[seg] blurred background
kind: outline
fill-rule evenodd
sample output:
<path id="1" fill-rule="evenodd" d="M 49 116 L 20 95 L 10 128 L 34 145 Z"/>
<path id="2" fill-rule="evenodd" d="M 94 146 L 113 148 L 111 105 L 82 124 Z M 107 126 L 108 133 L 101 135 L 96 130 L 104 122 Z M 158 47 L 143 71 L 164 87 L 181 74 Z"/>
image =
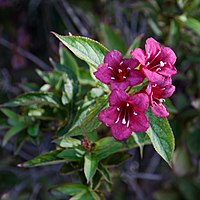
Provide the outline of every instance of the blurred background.
<path id="1" fill-rule="evenodd" d="M 176 148 L 173 159 L 173 168 L 169 167 L 165 161 L 161 159 L 151 146 L 145 146 L 143 158 L 140 157 L 139 149 L 131 150 L 132 157 L 128 161 L 112 170 L 113 187 L 110 193 L 106 192 L 106 199 L 113 200 L 153 200 L 197 200 L 200 196 L 200 0 L 98 0 L 18 0 L 0 0 L 0 100 L 1 104 L 22 93 L 38 88 L 42 81 L 36 73 L 36 69 L 47 71 L 52 69 L 49 59 L 50 56 L 55 60 L 59 60 L 59 46 L 58 41 L 49 31 L 54 31 L 60 34 L 69 34 L 86 36 L 101 42 L 109 49 L 118 49 L 124 54 L 131 44 L 138 45 L 143 48 L 146 38 L 153 37 L 163 45 L 171 47 L 177 55 L 176 66 L 179 73 L 173 77 L 173 84 L 177 87 L 171 101 L 167 102 L 170 113 L 169 120 L 174 132 L 176 143 Z M 54 185 L 64 182 L 74 182 L 74 175 L 62 176 L 58 174 L 59 165 L 26 169 L 18 168 L 17 164 L 30 159 L 53 148 L 51 143 L 52 131 L 41 131 L 37 137 L 22 131 L 0 149 L 0 200 L 51 200 L 62 199 L 52 195 L 48 189 Z M 0 144 L 9 127 L 6 115 L 0 112 Z M 86 64 L 77 60 L 80 65 L 87 68 Z"/>

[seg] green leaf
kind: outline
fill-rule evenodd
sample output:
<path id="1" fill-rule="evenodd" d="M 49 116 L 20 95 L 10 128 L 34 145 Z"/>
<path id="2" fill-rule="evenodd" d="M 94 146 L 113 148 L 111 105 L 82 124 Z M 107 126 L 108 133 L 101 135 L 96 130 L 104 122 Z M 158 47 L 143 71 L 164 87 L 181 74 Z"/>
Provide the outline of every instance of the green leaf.
<path id="1" fill-rule="evenodd" d="M 79 81 L 81 85 L 86 85 L 88 85 L 86 84 L 93 86 L 97 85 L 96 84 L 95 80 L 96 82 L 96 80 L 93 79 L 89 70 L 88 69 L 80 68 L 79 72 L 80 70 Z"/>
<path id="2" fill-rule="evenodd" d="M 52 192 L 55 193 L 53 192 L 58 192 L 63 193 L 63 194 L 72 196 L 77 194 L 83 191 L 86 191 L 87 190 L 87 186 L 86 186 L 82 184 L 76 183 L 78 184 L 70 184 L 57 186 L 51 189 Z"/>
<path id="3" fill-rule="evenodd" d="M 64 91 L 67 96 L 68 99 L 71 100 L 76 100 L 76 97 L 79 91 L 79 84 L 77 75 L 72 71 L 69 67 L 58 64 L 56 65 L 56 69 L 61 71 L 66 72 L 66 74 L 64 73 L 62 77 L 63 78 L 64 86 Z"/>
<path id="4" fill-rule="evenodd" d="M 59 107 L 60 103 L 61 103 L 59 99 L 53 94 L 49 92 L 32 92 L 24 94 L 23 94 L 15 98 L 7 103 L 6 103 L 3 105 L 9 107 L 22 106 L 31 105 L 35 103 L 43 105 L 49 105 Z"/>
<path id="5" fill-rule="evenodd" d="M 92 188 L 95 190 L 99 189 L 98 188 L 101 184 L 102 175 L 98 169 L 93 177 L 92 184 Z"/>
<path id="6" fill-rule="evenodd" d="M 40 155 L 22 164 L 17 165 L 20 167 L 33 167 L 47 165 L 57 164 L 58 163 L 65 162 L 65 160 L 62 160 L 56 156 L 62 151 L 60 150 L 55 150 L 48 152 Z"/>
<path id="7" fill-rule="evenodd" d="M 65 48 L 61 45 L 60 46 L 59 51 L 60 59 L 60 63 L 61 65 L 69 67 L 79 78 L 79 68 L 76 61 L 70 52 Z"/>
<path id="8" fill-rule="evenodd" d="M 70 163 L 65 163 L 61 168 L 59 172 L 60 172 L 61 175 L 67 175 L 79 170 L 82 168 L 77 162 L 68 162 Z"/>
<path id="9" fill-rule="evenodd" d="M 98 166 L 99 170 L 103 176 L 106 181 L 110 183 L 111 183 L 111 181 L 109 173 L 105 166 L 101 163 L 100 162 Z"/>
<path id="10" fill-rule="evenodd" d="M 64 148 L 71 148 L 76 147 L 81 145 L 81 141 L 77 139 L 69 137 L 61 137 L 63 138 L 53 141 L 55 142 L 60 146 Z"/>
<path id="11" fill-rule="evenodd" d="M 9 129 L 4 136 L 2 144 L 2 146 L 5 146 L 12 137 L 21 131 L 26 128 L 27 125 L 26 124 L 22 122 L 18 122 L 18 123 Z"/>
<path id="12" fill-rule="evenodd" d="M 9 118 L 16 120 L 19 120 L 20 116 L 20 115 L 17 114 L 11 110 L 6 108 L 1 108 L 0 110 Z"/>
<path id="13" fill-rule="evenodd" d="M 72 136 L 81 135 L 85 133 L 89 133 L 91 132 L 98 127 L 101 123 L 98 119 L 98 115 L 102 109 L 106 107 L 107 103 L 107 96 L 102 96 L 104 97 L 101 97 L 96 100 L 96 104 L 91 106 L 86 110 L 83 111 L 80 115 L 75 123 L 68 132 L 68 133 L 64 134 L 67 136 Z"/>
<path id="14" fill-rule="evenodd" d="M 29 135 L 33 137 L 36 137 L 37 136 L 39 132 L 40 122 L 38 122 L 33 125 L 27 128 L 29 129 L 27 130 Z"/>
<path id="15" fill-rule="evenodd" d="M 82 159 L 83 155 L 85 152 L 82 150 L 75 148 L 77 149 L 68 149 L 64 150 L 60 153 L 57 155 L 57 157 L 62 158 L 68 161 L 80 161 Z"/>
<path id="16" fill-rule="evenodd" d="M 172 155 L 174 151 L 174 146 L 175 146 L 173 133 L 168 121 L 166 118 L 160 118 L 155 116 L 152 112 L 148 111 L 147 110 L 147 115 L 149 119 L 150 123 L 150 126 L 148 130 L 146 131 L 155 149 L 160 156 L 171 166 L 172 156 Z"/>
<path id="17" fill-rule="evenodd" d="M 182 15 L 178 18 L 183 24 L 183 25 L 190 29 L 194 32 L 200 36 L 200 21 L 194 18 L 188 17 L 184 16 L 186 15 Z"/>
<path id="18" fill-rule="evenodd" d="M 144 136 L 144 134 L 140 133 L 138 133 L 132 132 L 132 135 L 135 141 L 139 147 L 140 149 L 140 156 L 143 157 L 143 145 L 144 145 L 142 141 L 142 138 L 140 138 Z"/>
<path id="19" fill-rule="evenodd" d="M 96 41 L 85 37 L 77 36 L 64 36 L 51 32 L 67 47 L 79 58 L 83 60 L 94 67 L 95 68 L 103 62 L 104 57 L 108 50 L 101 44 L 100 43 Z"/>
<path id="20" fill-rule="evenodd" d="M 71 198 L 69 199 L 72 200 L 100 200 L 100 197 L 96 194 L 97 193 L 90 189 L 87 190 L 82 192 Z"/>
<path id="21" fill-rule="evenodd" d="M 137 36 L 132 42 L 127 52 L 126 51 L 125 57 L 131 57 L 130 52 L 134 49 L 140 47 L 141 42 L 144 36 L 142 33 L 141 35 Z"/>
<path id="22" fill-rule="evenodd" d="M 152 20 L 154 19 L 149 18 L 148 21 L 148 23 L 152 30 L 157 36 L 161 36 L 162 35 L 162 31 L 161 30 L 156 22 L 157 21 Z"/>
<path id="23" fill-rule="evenodd" d="M 108 156 L 117 152 L 121 150 L 123 146 L 123 144 L 121 142 L 117 141 L 112 137 L 106 137 L 96 142 L 95 145 L 93 153 L 96 154 L 98 160 L 100 160 L 107 157 Z"/>
<path id="24" fill-rule="evenodd" d="M 133 148 L 138 147 L 138 145 L 134 138 L 135 137 L 130 137 L 126 140 L 126 144 L 123 146 L 125 147 L 124 150 L 130 149 Z M 143 133 L 139 133 L 140 143 L 142 145 L 146 145 L 151 144 L 151 141 L 148 135 L 147 134 L 142 132 Z"/>
<path id="25" fill-rule="evenodd" d="M 84 159 L 84 173 L 88 183 L 90 182 L 94 175 L 96 171 L 98 162 L 98 159 L 97 159 L 95 154 L 87 153 L 86 152 Z"/>
<path id="26" fill-rule="evenodd" d="M 104 44 L 111 50 L 115 49 L 119 50 L 123 55 L 125 52 L 125 43 L 116 31 L 115 31 L 109 26 L 105 24 L 101 24 L 101 33 L 103 37 Z"/>

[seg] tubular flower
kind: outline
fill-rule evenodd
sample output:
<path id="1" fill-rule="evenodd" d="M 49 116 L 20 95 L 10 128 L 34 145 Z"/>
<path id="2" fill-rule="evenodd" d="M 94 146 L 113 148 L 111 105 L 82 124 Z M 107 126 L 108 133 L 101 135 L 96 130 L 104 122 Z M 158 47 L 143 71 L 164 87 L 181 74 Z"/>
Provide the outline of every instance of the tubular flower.
<path id="1" fill-rule="evenodd" d="M 102 82 L 110 85 L 111 89 L 115 89 L 119 88 L 123 90 L 127 88 L 129 86 L 133 86 L 142 82 L 144 78 L 140 71 L 138 70 L 134 70 L 138 65 L 139 64 L 137 60 L 133 59 L 124 59 L 119 51 L 115 50 L 111 50 L 113 51 L 108 52 L 105 57 L 104 59 L 104 63 L 98 66 L 98 68 L 96 72 L 94 72 L 95 77 Z"/>
<path id="2" fill-rule="evenodd" d="M 165 99 L 171 96 L 175 90 L 175 86 L 171 85 L 172 84 L 166 85 L 160 85 L 149 83 L 146 89 L 146 93 L 148 94 L 150 103 L 151 110 L 156 116 L 164 118 L 168 116 L 169 114 L 166 108 L 163 103 Z"/>
<path id="3" fill-rule="evenodd" d="M 174 66 L 174 64 L 176 60 L 176 56 L 172 49 L 168 47 L 166 47 L 162 48 L 158 42 L 152 38 L 148 38 L 146 41 L 145 47 L 145 51 L 139 48 L 135 48 L 137 49 L 131 51 L 131 54 L 133 59 L 137 59 L 141 65 L 140 66 L 140 71 L 146 76 L 149 81 L 158 84 L 166 77 L 170 77 L 176 74 L 176 69 Z"/>
<path id="4" fill-rule="evenodd" d="M 118 140 L 122 140 L 129 137 L 130 136 L 132 132 L 143 132 L 147 130 L 149 126 L 149 122 L 147 117 L 144 113 L 147 109 L 149 104 L 149 100 L 147 95 L 144 93 L 138 93 L 131 96 L 124 91 L 118 89 L 114 89 L 111 93 L 109 97 L 109 102 L 110 106 L 99 113 L 99 120 L 106 124 L 107 126 L 111 127 L 111 131 L 114 138 Z"/>

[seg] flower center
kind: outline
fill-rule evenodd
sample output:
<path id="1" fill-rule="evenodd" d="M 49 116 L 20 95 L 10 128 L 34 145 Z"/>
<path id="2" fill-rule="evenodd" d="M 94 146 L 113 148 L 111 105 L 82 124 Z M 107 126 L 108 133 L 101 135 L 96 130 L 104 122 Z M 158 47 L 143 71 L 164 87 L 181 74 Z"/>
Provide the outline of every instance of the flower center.
<path id="1" fill-rule="evenodd" d="M 120 106 L 118 107 L 117 108 L 118 115 L 116 120 L 115 123 L 122 123 L 122 124 L 127 126 L 127 128 L 128 128 L 130 124 L 130 120 L 132 115 L 138 115 L 137 112 L 134 111 L 133 105 L 127 102 L 122 102 Z"/>
<path id="2" fill-rule="evenodd" d="M 112 74 L 111 76 L 111 80 L 114 80 L 118 82 L 123 82 L 129 75 L 131 68 L 127 67 L 127 68 L 123 66 L 123 61 L 122 61 L 119 66 L 118 68 L 114 68 L 109 66 L 108 68 L 110 69 Z"/>
<path id="3" fill-rule="evenodd" d="M 150 56 L 148 53 L 147 57 L 148 61 L 147 61 L 146 65 L 149 70 L 158 72 L 162 70 L 162 67 L 164 67 L 166 63 L 159 59 L 158 58 L 161 53 L 161 51 L 157 51 L 159 52 L 151 59 L 150 60 Z"/>

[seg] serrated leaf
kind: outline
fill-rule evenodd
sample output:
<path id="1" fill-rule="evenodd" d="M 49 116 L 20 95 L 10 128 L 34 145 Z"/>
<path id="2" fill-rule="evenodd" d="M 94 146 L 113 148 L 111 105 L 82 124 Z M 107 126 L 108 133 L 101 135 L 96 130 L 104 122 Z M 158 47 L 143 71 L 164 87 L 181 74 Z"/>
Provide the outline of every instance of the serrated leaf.
<path id="1" fill-rule="evenodd" d="M 83 60 L 94 67 L 95 68 L 102 63 L 105 55 L 108 51 L 103 45 L 96 41 L 85 37 L 77 36 L 64 36 L 54 33 L 53 34 L 67 47 L 79 58 Z"/>
<path id="2" fill-rule="evenodd" d="M 63 162 L 65 162 L 65 160 L 61 159 L 58 157 L 56 156 L 63 150 L 55 150 L 48 152 L 40 155 L 22 164 L 17 165 L 20 167 L 33 167 L 47 165 L 57 164 Z"/>
<path id="3" fill-rule="evenodd" d="M 121 150 L 119 149 L 122 149 L 123 145 L 121 142 L 115 140 L 114 138 L 110 137 L 106 137 L 96 142 L 95 145 L 93 153 L 97 155 L 98 160 L 100 160 L 107 157 L 108 156 L 117 152 Z"/>
<path id="4" fill-rule="evenodd" d="M 57 155 L 57 157 L 65 159 L 67 161 L 80 161 L 82 159 L 84 152 L 85 151 L 75 148 L 77 149 L 68 149 L 64 150 Z"/>
<path id="5" fill-rule="evenodd" d="M 173 133 L 168 121 L 166 118 L 160 118 L 155 116 L 152 112 L 148 111 L 147 114 L 148 117 L 150 122 L 150 126 L 148 130 L 146 132 L 151 140 L 153 146 L 159 155 L 171 166 L 172 156 L 172 155 L 174 151 L 174 147 L 175 145 Z"/>
<path id="6" fill-rule="evenodd" d="M 96 171 L 98 163 L 98 160 L 95 154 L 87 153 L 86 152 L 84 159 L 84 173 L 88 183 L 89 183 L 92 178 L 94 175 Z"/>
<path id="7" fill-rule="evenodd" d="M 27 125 L 26 124 L 22 122 L 18 122 L 18 123 L 9 129 L 4 136 L 2 143 L 2 146 L 5 146 L 12 137 L 21 131 L 26 128 Z"/>
<path id="8" fill-rule="evenodd" d="M 43 105 L 49 105 L 59 107 L 61 103 L 59 99 L 52 93 L 48 92 L 32 92 L 24 94 L 23 94 L 15 98 L 7 103 L 3 104 L 3 105 L 7 107 L 11 107 L 22 106 L 31 105 L 35 103 Z"/>
<path id="9" fill-rule="evenodd" d="M 68 132 L 68 133 L 64 134 L 67 136 L 71 136 L 82 135 L 83 133 L 87 133 L 91 132 L 98 127 L 101 123 L 98 119 L 98 115 L 102 109 L 106 107 L 107 103 L 107 96 L 103 96 L 98 99 L 95 105 L 93 105 L 86 110 L 83 111 L 83 113 L 81 113 L 79 117 L 75 123 Z"/>

